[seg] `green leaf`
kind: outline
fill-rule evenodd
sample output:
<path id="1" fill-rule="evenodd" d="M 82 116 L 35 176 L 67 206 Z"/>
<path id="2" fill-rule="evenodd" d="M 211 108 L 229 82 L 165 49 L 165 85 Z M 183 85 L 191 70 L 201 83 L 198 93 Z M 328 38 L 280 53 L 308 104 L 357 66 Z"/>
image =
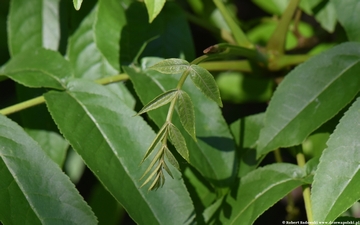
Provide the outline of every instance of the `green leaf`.
<path id="1" fill-rule="evenodd" d="M 195 167 L 198 171 L 214 185 L 218 187 L 225 187 L 231 184 L 235 177 L 234 173 L 237 161 L 235 154 L 235 146 L 227 125 L 218 106 L 211 100 L 206 97 L 200 92 L 195 87 L 191 80 L 187 79 L 184 84 L 183 89 L 191 97 L 193 104 L 197 106 L 194 110 L 196 115 L 196 131 L 198 139 L 196 143 L 191 136 L 187 135 L 181 124 L 177 114 L 173 115 L 172 123 L 179 128 L 185 139 L 189 152 L 190 164 Z M 140 99 L 144 103 L 151 101 L 153 97 L 157 96 L 164 91 L 176 87 L 179 77 L 176 75 L 171 75 L 165 76 L 163 74 L 153 70 L 148 70 L 142 71 L 137 68 L 124 67 L 125 72 L 129 75 L 134 88 Z M 151 111 L 148 114 L 158 127 L 162 127 L 166 118 L 168 109 L 163 107 L 157 110 Z M 145 58 L 144 62 L 150 59 Z"/>
<path id="2" fill-rule="evenodd" d="M 176 97 L 179 91 L 178 89 L 173 89 L 163 93 L 156 97 L 142 108 L 136 115 L 139 115 L 147 112 L 158 108 L 169 103 L 170 102 Z"/>
<path id="3" fill-rule="evenodd" d="M 340 121 L 337 127 L 329 139 L 327 143 L 328 148 L 323 151 L 318 168 L 315 174 L 312 190 L 312 196 L 311 196 L 314 220 L 319 221 L 333 221 L 356 202 L 360 197 L 358 190 L 360 183 L 360 175 L 359 164 L 360 158 L 359 149 L 360 143 L 358 138 L 360 134 L 359 130 L 360 126 L 357 122 L 360 118 L 360 99 L 358 98 Z"/>
<path id="4" fill-rule="evenodd" d="M 353 75 L 360 72 L 360 43 L 344 43 L 314 57 L 297 67 L 286 76 L 275 92 L 266 112 L 265 121 L 265 126 L 261 131 L 258 143 L 258 156 L 265 154 L 270 151 L 279 147 L 287 147 L 296 145 L 302 143 L 306 137 L 324 123 L 335 115 L 352 100 L 359 91 L 360 83 L 360 77 Z"/>
<path id="5" fill-rule="evenodd" d="M 191 33 L 187 21 L 187 19 L 182 10 L 175 2 L 171 1 L 167 2 L 161 12 L 151 24 L 148 23 L 148 14 L 145 6 L 146 5 L 138 1 L 133 1 L 133 2 L 126 11 L 127 26 L 126 24 L 121 31 L 120 50 L 120 60 L 122 65 L 127 65 L 133 62 L 139 51 L 143 46 L 143 44 L 153 39 L 155 40 L 148 43 L 139 58 L 143 58 L 145 56 L 156 56 L 164 58 L 177 58 L 181 57 L 189 60 L 193 60 L 195 56 Z"/>
<path id="6" fill-rule="evenodd" d="M 56 50 L 58 49 L 60 39 L 59 8 L 60 0 L 36 0 L 32 1 L 20 0 L 15 1 L 11 1 L 8 19 L 8 43 L 10 54 L 13 56 L 21 52 L 29 50 L 34 50 L 40 47 Z"/>
<path id="7" fill-rule="evenodd" d="M 83 0 L 73 0 L 73 4 L 75 9 L 78 10 L 79 10 L 82 4 Z"/>
<path id="8" fill-rule="evenodd" d="M 215 80 L 211 74 L 205 69 L 197 65 L 191 65 L 191 69 L 189 75 L 192 80 L 196 86 L 197 87 L 209 98 L 216 102 L 222 108 L 222 104 L 219 90 Z"/>
<path id="9" fill-rule="evenodd" d="M 195 141 L 196 141 L 195 125 L 195 116 L 194 107 L 192 103 L 191 99 L 187 93 L 181 90 L 179 90 L 177 97 L 177 104 L 179 117 L 182 124 L 184 128 Z"/>
<path id="10" fill-rule="evenodd" d="M 1 71 L 2 73 L 15 81 L 23 85 L 30 87 L 45 87 L 58 89 L 63 90 L 65 86 L 65 82 L 66 78 L 73 76 L 73 73 L 70 64 L 61 56 L 59 52 L 53 52 L 55 51 L 39 48 L 35 50 L 30 50 L 17 55 L 10 60 Z"/>
<path id="11" fill-rule="evenodd" d="M 222 212 L 219 219 L 224 224 L 252 224 L 261 214 L 289 193 L 289 192 L 303 184 L 302 178 L 305 175 L 303 170 L 296 165 L 283 163 L 276 163 L 278 164 L 269 165 L 262 168 L 259 168 L 245 175 L 241 180 L 235 196 L 228 195 L 226 199 L 226 205 L 231 208 L 231 212 Z"/>
<path id="12" fill-rule="evenodd" d="M 169 162 L 171 164 L 178 170 L 180 171 L 180 167 L 177 160 L 176 159 L 169 149 L 166 146 L 165 149 L 165 155 Z"/>
<path id="13" fill-rule="evenodd" d="M 322 2 L 327 2 L 319 11 L 315 12 L 315 17 L 316 19 L 325 30 L 331 33 L 334 32 L 337 21 L 336 9 L 332 1 L 324 1 Z"/>
<path id="14" fill-rule="evenodd" d="M 94 25 L 95 42 L 98 48 L 102 54 L 112 66 L 115 70 L 120 70 L 120 48 L 119 44 L 121 41 L 121 32 L 126 23 L 125 13 L 120 1 L 116 0 L 100 0 Z"/>
<path id="15" fill-rule="evenodd" d="M 170 59 L 166 59 L 157 63 L 149 68 L 160 72 L 166 74 L 177 74 L 185 72 L 188 68 L 189 68 L 190 64 L 188 61 L 181 59 L 176 58 L 172 58 Z"/>
<path id="16" fill-rule="evenodd" d="M 70 37 L 68 46 L 67 51 L 67 56 L 74 71 L 75 77 L 93 79 L 93 80 L 101 78 L 119 73 L 119 71 L 112 67 L 108 61 L 105 57 L 100 51 L 98 47 L 95 42 L 94 31 L 94 23 L 97 15 L 98 7 L 95 7 L 83 20 L 74 34 Z"/>
<path id="17" fill-rule="evenodd" d="M 187 148 L 185 140 L 178 128 L 172 124 L 169 124 L 168 128 L 170 139 L 172 143 L 181 156 L 187 161 L 189 161 L 189 152 Z"/>
<path id="18" fill-rule="evenodd" d="M 167 132 L 168 124 L 166 124 L 168 123 L 164 124 L 162 128 L 160 129 L 155 138 L 149 147 L 144 156 L 141 162 L 142 164 L 152 152 L 160 141 L 162 140 L 164 136 Z"/>
<path id="19" fill-rule="evenodd" d="M 87 165 L 110 193 L 121 203 L 135 222 L 139 224 L 167 224 L 169 220 L 176 224 L 190 223 L 189 219 L 194 209 L 190 198 L 178 172 L 173 174 L 176 179 L 172 179 L 166 174 L 166 181 L 163 187 L 155 192 L 149 192 L 145 189 L 139 188 L 141 184 L 139 180 L 149 162 L 144 161 L 144 166 L 139 167 L 139 163 L 144 155 L 147 148 L 155 137 L 154 132 L 141 117 L 132 117 L 136 113 L 129 108 L 114 94 L 104 87 L 87 80 L 74 80 L 69 83 L 67 92 L 59 92 L 51 91 L 45 95 L 47 105 L 60 130 L 73 147 L 81 156 Z"/>
<path id="20" fill-rule="evenodd" d="M 149 15 L 149 23 L 153 23 L 152 22 L 158 15 L 162 9 L 165 4 L 166 0 L 145 0 L 146 7 Z"/>
<path id="21" fill-rule="evenodd" d="M 90 208 L 85 202 L 68 178 L 60 169 L 43 151 L 36 142 L 27 135 L 22 128 L 2 115 L 0 115 L 0 176 L 1 180 L 0 185 L 0 220 L 5 224 L 56 224 L 60 221 L 66 224 L 97 224 L 97 220 Z"/>
<path id="22" fill-rule="evenodd" d="M 339 0 L 331 0 L 331 1 L 334 6 L 339 20 L 341 24 L 344 28 L 350 41 L 355 41 L 359 42 L 360 40 L 360 31 L 359 26 L 360 28 L 358 21 L 360 21 L 359 10 L 360 12 L 360 2 L 356 0 L 345 1 Z"/>
<path id="23" fill-rule="evenodd" d="M 60 168 L 62 168 L 69 145 L 67 141 L 63 139 L 63 137 L 56 133 L 51 131 L 40 130 L 26 129 L 26 131 L 41 147 L 44 151 L 54 162 L 58 164 Z"/>

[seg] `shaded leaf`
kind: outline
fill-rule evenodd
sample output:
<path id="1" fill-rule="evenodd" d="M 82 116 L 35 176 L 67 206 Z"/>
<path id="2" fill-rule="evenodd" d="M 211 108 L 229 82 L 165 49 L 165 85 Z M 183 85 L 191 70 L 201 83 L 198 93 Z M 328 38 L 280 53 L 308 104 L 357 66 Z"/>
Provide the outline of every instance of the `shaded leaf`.
<path id="1" fill-rule="evenodd" d="M 60 168 L 62 168 L 69 145 L 68 143 L 63 137 L 56 133 L 51 131 L 39 130 L 26 129 L 26 132 L 40 145 L 42 149 L 54 162 L 58 164 Z"/>
<path id="2" fill-rule="evenodd" d="M 149 15 L 149 23 L 151 23 L 157 16 L 160 12 L 164 5 L 166 1 L 167 0 L 145 0 L 146 7 Z"/>
<path id="3" fill-rule="evenodd" d="M 165 92 L 156 97 L 142 108 L 136 115 L 139 115 L 144 113 L 158 108 L 169 103 L 170 102 L 176 97 L 179 90 L 178 89 L 174 89 Z"/>
<path id="4" fill-rule="evenodd" d="M 0 115 L 0 175 L 2 182 L 0 182 L 0 219 L 4 224 L 24 224 L 24 222 L 31 224 L 55 224 L 61 221 L 67 224 L 97 224 L 97 220 L 90 208 L 85 202 L 68 178 L 60 169 L 43 151 L 36 142 L 25 133 L 22 128 L 2 115 Z"/>
<path id="5" fill-rule="evenodd" d="M 121 31 L 126 24 L 126 20 L 125 13 L 120 1 L 116 0 L 100 0 L 98 6 L 94 27 L 95 42 L 98 48 L 102 54 L 107 60 L 114 69 L 120 70 L 120 45 L 119 44 L 121 40 Z"/>
<path id="6" fill-rule="evenodd" d="M 187 148 L 185 140 L 178 128 L 172 124 L 169 124 L 168 128 L 170 139 L 172 143 L 181 156 L 187 161 L 189 161 L 189 152 Z"/>
<path id="7" fill-rule="evenodd" d="M 177 74 L 185 72 L 188 68 L 189 68 L 190 64 L 188 61 L 181 59 L 176 58 L 172 58 L 170 59 L 166 59 L 157 63 L 149 68 L 160 72 L 166 74 Z"/>
<path id="8" fill-rule="evenodd" d="M 61 56 L 59 52 L 54 51 L 41 48 L 37 48 L 39 49 L 27 51 L 17 55 L 10 60 L 2 69 L 1 73 L 7 76 L 17 82 L 23 85 L 30 87 L 46 87 L 58 89 L 63 90 L 65 86 L 65 82 L 66 78 L 73 76 L 73 73 L 70 64 Z"/>
<path id="9" fill-rule="evenodd" d="M 230 206 L 232 210 L 228 216 L 228 212 L 222 212 L 219 219 L 224 224 L 251 224 L 264 212 L 294 189 L 305 183 L 301 180 L 305 175 L 303 170 L 296 165 L 284 163 L 277 163 L 275 164 L 266 166 L 255 170 L 249 173 L 242 178 L 241 177 L 240 183 L 235 196 L 229 195 L 226 198 L 226 204 Z"/>
<path id="10" fill-rule="evenodd" d="M 75 9 L 78 10 L 79 10 L 82 4 L 83 0 L 73 0 L 73 4 Z"/>
<path id="11" fill-rule="evenodd" d="M 196 141 L 195 127 L 195 116 L 194 107 L 192 103 L 191 99 L 187 93 L 181 90 L 180 89 L 177 96 L 177 100 L 178 112 L 180 120 L 184 128 L 195 141 Z"/>
<path id="12" fill-rule="evenodd" d="M 29 50 L 34 50 L 40 47 L 44 47 L 50 49 L 55 50 L 59 47 L 60 35 L 59 12 L 59 0 L 34 0 L 32 1 L 20 0 L 11 1 L 8 19 L 8 43 L 10 54 L 13 56 L 21 52 Z"/>
<path id="13" fill-rule="evenodd" d="M 334 116 L 353 99 L 360 89 L 360 77 L 353 75 L 360 72 L 360 43 L 344 43 L 333 48 L 323 53 L 313 57 L 290 72 L 280 84 L 274 94 L 267 109 L 265 119 L 265 126 L 261 131 L 258 143 L 258 151 L 257 155 L 259 156 L 279 147 L 287 147 L 296 145 L 302 143 L 306 137 L 328 120 Z"/>
<path id="14" fill-rule="evenodd" d="M 222 107 L 221 96 L 220 98 L 220 93 L 215 80 L 211 74 L 205 69 L 197 65 L 191 65 L 191 69 L 189 74 L 194 83 L 206 96 L 214 101 L 221 107 Z"/>
<path id="15" fill-rule="evenodd" d="M 159 37 L 148 43 L 139 58 L 143 58 L 145 56 L 156 56 L 166 58 L 173 58 L 184 57 L 189 60 L 193 60 L 195 56 L 192 38 L 186 17 L 180 7 L 175 2 L 169 1 L 166 3 L 161 12 L 153 22 L 149 24 L 147 10 L 144 3 L 134 0 L 126 11 L 126 17 L 127 23 L 121 31 L 120 48 L 120 60 L 122 65 L 127 65 L 133 62 L 139 51 L 144 46 L 142 45 L 155 37 Z"/>
<path id="16" fill-rule="evenodd" d="M 45 95 L 46 103 L 52 115 L 60 130 L 73 147 L 81 156 L 87 165 L 106 188 L 123 206 L 135 222 L 141 224 L 168 224 L 168 221 L 172 221 L 176 224 L 188 224 L 193 210 L 193 206 L 185 187 L 180 178 L 180 173 L 172 173 L 178 179 L 172 179 L 165 173 L 166 182 L 162 188 L 155 192 L 149 192 L 143 188 L 139 188 L 141 184 L 139 180 L 149 162 L 144 161 L 144 167 L 139 167 L 139 163 L 144 155 L 147 148 L 155 137 L 154 132 L 141 117 L 132 117 L 136 113 L 129 108 L 114 94 L 104 87 L 87 80 L 74 80 L 69 83 L 66 92 L 59 92 L 51 91 Z"/>
<path id="17" fill-rule="evenodd" d="M 320 23 L 321 27 L 325 29 L 327 31 L 331 33 L 334 32 L 337 21 L 336 9 L 332 1 L 322 1 L 327 3 L 318 11 L 314 12 L 316 20 Z"/>
<path id="18" fill-rule="evenodd" d="M 337 13 L 337 16 L 341 24 L 344 28 L 350 41 L 355 41 L 360 42 L 360 32 L 359 25 L 360 17 L 359 13 L 360 9 L 360 2 L 356 0 L 345 1 L 339 0 L 331 0 L 332 3 Z"/>
<path id="19" fill-rule="evenodd" d="M 360 117 L 360 99 L 358 98 L 341 119 L 337 127 L 327 142 L 327 147 L 320 158 L 320 163 L 318 164 L 318 168 L 315 174 L 311 197 L 313 209 L 314 220 L 321 221 L 333 221 L 356 202 L 360 197 L 358 190 L 360 183 L 360 173 L 359 164 L 360 158 L 359 149 L 360 151 L 359 131 L 360 125 L 354 121 L 359 121 Z"/>

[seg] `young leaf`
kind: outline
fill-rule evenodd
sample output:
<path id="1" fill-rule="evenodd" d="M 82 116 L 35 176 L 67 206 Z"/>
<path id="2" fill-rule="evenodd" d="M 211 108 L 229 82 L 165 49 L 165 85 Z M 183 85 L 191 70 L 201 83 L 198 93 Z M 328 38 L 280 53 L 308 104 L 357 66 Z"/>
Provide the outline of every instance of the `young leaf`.
<path id="1" fill-rule="evenodd" d="M 324 123 L 335 115 L 354 98 L 360 88 L 360 77 L 353 74 L 360 73 L 360 43 L 344 43 L 310 59 L 290 72 L 280 84 L 274 94 L 267 109 L 265 119 L 265 123 L 264 127 L 261 131 L 258 143 L 258 157 L 276 148 L 292 146 L 302 143 L 306 137 Z"/>
<path id="2" fill-rule="evenodd" d="M 188 69 L 190 65 L 190 63 L 185 60 L 181 59 L 174 58 L 170 59 L 166 59 L 150 67 L 150 69 L 156 70 L 162 73 L 167 74 L 177 74 L 182 73 Z"/>
<path id="3" fill-rule="evenodd" d="M 360 170 L 359 166 L 360 156 L 360 143 L 359 139 L 360 131 L 360 124 L 354 121 L 359 121 L 360 117 L 360 98 L 358 98 L 341 119 L 337 127 L 329 139 L 327 143 L 328 148 L 323 151 L 318 168 L 315 174 L 311 197 L 314 220 L 319 221 L 333 221 L 356 202 L 360 197 L 358 190 L 360 183 Z"/>
<path id="4" fill-rule="evenodd" d="M 57 52 L 47 49 L 39 48 L 35 50 L 31 50 L 24 52 L 20 53 L 13 57 L 2 69 L 1 73 L 7 76 L 17 82 L 25 86 L 32 87 L 45 87 L 58 89 L 63 90 L 65 86 L 65 79 L 73 76 L 73 72 L 69 63 L 69 62 L 62 57 L 59 52 Z"/>
<path id="5" fill-rule="evenodd" d="M 167 131 L 168 123 L 165 123 L 162 128 L 161 128 L 153 141 L 149 147 L 142 160 L 141 163 L 143 163 L 151 153 L 157 145 L 163 138 L 165 136 L 163 135 L 167 133 Z"/>
<path id="6" fill-rule="evenodd" d="M 73 0 L 73 4 L 75 9 L 78 10 L 79 10 L 83 1 L 84 0 Z"/>
<path id="7" fill-rule="evenodd" d="M 139 163 L 144 155 L 146 150 L 156 136 L 149 125 L 140 117 L 132 117 L 136 113 L 129 108 L 114 94 L 104 87 L 87 80 L 77 79 L 68 83 L 68 91 L 64 92 L 49 91 L 45 96 L 46 104 L 61 132 L 83 159 L 87 165 L 111 194 L 121 203 L 135 222 L 139 224 L 168 224 L 169 220 L 176 224 L 181 224 L 191 217 L 194 207 L 184 184 L 180 179 L 172 179 L 165 174 L 167 180 L 163 187 L 154 193 L 140 188 L 141 184 L 139 179 L 149 162 L 144 161 L 144 167 L 139 167 Z"/>
<path id="8" fill-rule="evenodd" d="M 145 0 L 146 7 L 149 15 L 149 23 L 151 23 L 157 16 L 160 12 L 164 5 L 166 1 L 167 0 Z"/>
<path id="9" fill-rule="evenodd" d="M 211 74 L 205 69 L 197 65 L 191 65 L 191 69 L 189 74 L 195 85 L 208 97 L 214 101 L 222 108 L 222 104 L 219 90 L 215 81 L 215 80 Z"/>
<path id="10" fill-rule="evenodd" d="M 294 189 L 305 183 L 301 180 L 305 175 L 303 170 L 298 166 L 292 164 L 282 163 L 278 163 L 259 168 L 253 171 L 241 178 L 239 186 L 236 193 L 236 196 L 228 195 L 226 199 L 226 204 L 232 209 L 229 216 L 227 212 L 222 212 L 219 219 L 222 223 L 220 224 L 251 224 L 265 211 Z"/>
<path id="11" fill-rule="evenodd" d="M 165 146 L 165 155 L 168 160 L 176 169 L 180 171 L 180 167 L 177 160 L 176 159 L 169 149 L 168 150 L 167 146 Z"/>
<path id="12" fill-rule="evenodd" d="M 173 143 L 176 149 L 183 158 L 187 161 L 189 161 L 189 152 L 187 148 L 185 140 L 178 128 L 173 125 L 174 124 L 169 124 L 168 129 L 171 142 Z"/>
<path id="13" fill-rule="evenodd" d="M 0 176 L 1 180 L 0 185 L 0 221 L 5 224 L 58 224 L 60 220 L 65 224 L 97 224 L 96 217 L 65 174 L 61 171 L 60 167 L 49 158 L 35 141 L 28 136 L 22 128 L 4 116 L 0 115 Z"/>
<path id="14" fill-rule="evenodd" d="M 335 7 L 339 21 L 344 28 L 350 41 L 355 41 L 360 42 L 360 32 L 359 25 L 358 21 L 360 21 L 360 17 L 359 13 L 360 9 L 360 2 L 356 0 L 345 1 L 341 0 L 331 0 L 332 3 Z"/>
<path id="15" fill-rule="evenodd" d="M 179 90 L 177 89 L 172 89 L 174 90 L 165 91 L 167 92 L 163 93 L 156 97 L 141 109 L 136 115 L 139 115 L 144 113 L 158 108 L 170 102 L 176 97 Z"/>
<path id="16" fill-rule="evenodd" d="M 59 45 L 60 37 L 59 0 L 34 0 L 32 1 L 11 1 L 8 19 L 8 42 L 10 54 L 13 56 L 18 54 L 21 52 L 29 50 L 34 50 L 40 47 L 43 47 L 48 49 L 57 50 Z"/>
<path id="17" fill-rule="evenodd" d="M 192 105 L 191 99 L 187 93 L 181 90 L 179 90 L 177 97 L 178 115 L 179 113 L 180 120 L 184 128 L 195 141 L 196 141 L 195 127 L 195 116 L 193 104 Z"/>

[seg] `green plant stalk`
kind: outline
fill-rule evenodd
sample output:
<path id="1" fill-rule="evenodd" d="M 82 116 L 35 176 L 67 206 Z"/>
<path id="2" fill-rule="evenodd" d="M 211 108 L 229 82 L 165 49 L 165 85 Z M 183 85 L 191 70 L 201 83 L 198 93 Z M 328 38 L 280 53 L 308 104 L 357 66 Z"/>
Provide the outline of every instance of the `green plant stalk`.
<path id="1" fill-rule="evenodd" d="M 268 43 L 266 49 L 269 51 L 275 52 L 279 54 L 283 54 L 284 52 L 285 45 L 288 29 L 294 14 L 300 2 L 300 0 L 291 0 L 283 15 L 282 16 L 280 21 L 277 26 Z"/>
<path id="2" fill-rule="evenodd" d="M 303 191 L 303 195 L 305 206 L 308 222 L 313 222 L 312 207 L 311 203 L 311 199 L 310 194 L 311 196 L 310 189 L 310 185 L 303 185 L 302 187 Z M 300 167 L 304 167 L 306 162 L 305 159 L 305 157 L 302 151 L 302 147 L 301 146 L 297 146 L 297 150 L 298 150 L 296 155 L 297 163 Z"/>
<path id="3" fill-rule="evenodd" d="M 16 104 L 0 110 L 0 114 L 4 115 L 8 115 L 37 105 L 41 104 L 45 102 L 45 100 L 43 96 L 40 96 L 35 98 Z M 121 74 L 117 75 L 103 78 L 96 80 L 94 81 L 99 84 L 104 85 L 121 81 L 126 80 L 129 78 L 127 74 Z"/>
<path id="4" fill-rule="evenodd" d="M 234 60 L 230 61 L 221 61 L 203 62 L 199 63 L 199 65 L 209 71 L 219 71 L 230 70 L 244 72 L 248 72 L 248 73 L 252 72 L 252 69 L 248 60 Z"/>
<path id="5" fill-rule="evenodd" d="M 281 55 L 277 57 L 268 64 L 268 69 L 272 71 L 277 71 L 287 67 L 297 65 L 309 59 L 309 58 L 313 56 L 311 55 L 303 54 L 305 55 Z"/>
<path id="6" fill-rule="evenodd" d="M 236 23 L 234 19 L 228 11 L 225 6 L 222 0 L 213 0 L 214 3 L 219 10 L 231 30 L 231 31 L 234 36 L 235 40 L 238 45 L 247 48 L 252 49 L 255 47 L 254 46 L 248 39 L 242 30 Z"/>

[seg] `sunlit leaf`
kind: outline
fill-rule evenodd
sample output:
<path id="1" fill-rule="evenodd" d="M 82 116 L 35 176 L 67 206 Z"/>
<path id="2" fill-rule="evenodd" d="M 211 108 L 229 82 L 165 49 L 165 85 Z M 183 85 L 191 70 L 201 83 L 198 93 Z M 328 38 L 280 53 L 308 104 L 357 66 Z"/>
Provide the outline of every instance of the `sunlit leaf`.
<path id="1" fill-rule="evenodd" d="M 172 171 L 176 180 L 165 174 L 166 181 L 163 187 L 155 192 L 149 192 L 143 188 L 139 188 L 143 182 L 139 180 L 149 162 L 145 161 L 142 167 L 138 167 L 146 151 L 156 136 L 153 131 L 141 117 L 132 117 L 136 113 L 129 108 L 113 93 L 104 87 L 87 80 L 78 79 L 70 82 L 65 92 L 59 92 L 51 91 L 45 95 L 46 103 L 61 132 L 83 159 L 88 167 L 106 188 L 123 206 L 135 222 L 139 224 L 166 224 L 170 221 L 176 224 L 188 223 L 194 208 L 185 186 L 180 178 L 180 174 L 176 170 Z"/>
<path id="2" fill-rule="evenodd" d="M 166 59 L 150 67 L 150 69 L 156 70 L 162 73 L 167 74 L 177 74 L 182 73 L 188 69 L 190 65 L 190 63 L 185 60 L 181 59 L 174 58 L 170 59 Z"/>
<path id="3" fill-rule="evenodd" d="M 178 92 L 177 99 L 178 112 L 179 114 L 180 120 L 184 128 L 195 141 L 196 141 L 195 128 L 195 114 L 193 105 L 191 99 L 187 93 L 181 90 Z"/>
<path id="4" fill-rule="evenodd" d="M 145 0 L 146 7 L 149 15 L 149 23 L 150 23 L 155 19 L 162 9 L 166 1 L 167 0 Z"/>
<path id="5" fill-rule="evenodd" d="M 96 217 L 65 174 L 61 171 L 60 167 L 47 156 L 37 143 L 26 134 L 22 128 L 4 116 L 0 115 L 0 176 L 1 180 L 0 185 L 0 221 L 5 224 L 56 224 L 60 221 L 65 224 L 97 224 Z"/>
<path id="6" fill-rule="evenodd" d="M 189 161 L 189 152 L 187 148 L 185 140 L 178 128 L 172 124 L 169 124 L 169 125 L 168 129 L 171 142 L 173 143 L 176 149 L 179 153 L 185 160 Z"/>
<path id="7" fill-rule="evenodd" d="M 302 179 L 305 175 L 304 171 L 298 166 L 292 164 L 278 163 L 259 168 L 249 173 L 242 178 L 241 179 L 235 196 L 229 194 L 226 199 L 226 203 L 231 209 L 230 214 L 225 211 L 222 212 L 219 219 L 222 223 L 220 224 L 251 224 L 264 212 L 295 188 L 304 184 Z"/>
<path id="8" fill-rule="evenodd" d="M 75 9 L 78 10 L 79 10 L 83 1 L 84 0 L 73 0 L 73 4 Z"/>
<path id="9" fill-rule="evenodd" d="M 359 27 L 360 16 L 359 11 L 360 13 L 360 2 L 356 0 L 350 0 L 346 1 L 340 0 L 331 0 L 331 1 L 335 7 L 339 21 L 344 28 L 350 41 L 355 41 L 360 42 L 360 31 Z"/>
<path id="10" fill-rule="evenodd" d="M 39 48 L 35 50 L 30 50 L 19 54 L 12 58 L 6 65 L 2 70 L 1 73 L 21 84 L 30 87 L 46 87 L 58 89 L 62 90 L 65 87 L 66 79 L 73 76 L 73 72 L 71 68 L 70 63 L 63 58 L 60 53 L 47 49 Z"/>
<path id="11" fill-rule="evenodd" d="M 21 52 L 29 50 L 34 50 L 40 47 L 43 47 L 48 49 L 57 50 L 60 42 L 60 23 L 59 8 L 60 0 L 35 0 L 31 1 L 21 0 L 13 0 L 10 5 L 10 10 L 8 18 L 8 43 L 10 54 L 13 56 Z"/>
<path id="12" fill-rule="evenodd" d="M 195 85 L 208 97 L 214 101 L 221 107 L 222 107 L 221 96 L 220 98 L 220 93 L 215 80 L 211 74 L 205 69 L 197 65 L 191 65 L 191 69 L 189 74 Z"/>
<path id="13" fill-rule="evenodd" d="M 178 90 L 179 89 L 174 89 L 165 92 L 155 98 L 143 107 L 137 114 L 138 115 L 142 114 L 147 112 L 158 108 L 169 103 L 170 102 L 177 96 Z"/>
<path id="14" fill-rule="evenodd" d="M 360 132 L 360 126 L 358 122 L 354 122 L 360 120 L 360 100 L 359 97 L 346 113 L 327 142 L 327 146 L 322 155 L 316 171 L 312 188 L 312 204 L 314 220 L 319 221 L 333 221 L 356 202 L 360 198 L 360 194 L 358 190 L 360 183 L 360 170 L 359 166 L 360 156 L 360 143 L 359 138 Z"/>
<path id="15" fill-rule="evenodd" d="M 259 156 L 279 147 L 287 147 L 296 145 L 302 143 L 306 138 L 310 134 L 324 123 L 334 116 L 353 99 L 360 89 L 360 77 L 353 74 L 360 73 L 360 43 L 344 43 L 318 55 L 313 57 L 290 72 L 280 84 L 274 94 L 267 109 L 265 119 L 265 123 L 264 127 L 261 131 L 258 143 L 258 151 L 257 155 Z"/>

